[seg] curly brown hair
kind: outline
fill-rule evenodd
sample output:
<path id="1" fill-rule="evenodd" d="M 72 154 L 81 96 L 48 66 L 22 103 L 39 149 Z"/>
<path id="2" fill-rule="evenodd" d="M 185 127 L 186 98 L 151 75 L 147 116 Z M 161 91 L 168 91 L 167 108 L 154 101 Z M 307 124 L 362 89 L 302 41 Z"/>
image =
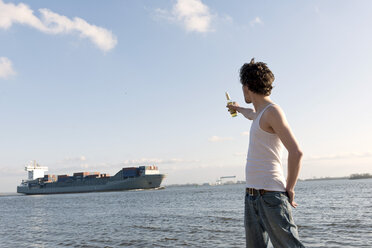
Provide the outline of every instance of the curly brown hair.
<path id="1" fill-rule="evenodd" d="M 240 72 L 240 81 L 243 85 L 247 86 L 249 90 L 257 94 L 269 96 L 273 87 L 272 84 L 275 79 L 274 75 L 268 67 L 266 63 L 260 62 L 255 62 L 253 57 L 250 62 L 251 63 L 246 63 L 241 67 Z"/>

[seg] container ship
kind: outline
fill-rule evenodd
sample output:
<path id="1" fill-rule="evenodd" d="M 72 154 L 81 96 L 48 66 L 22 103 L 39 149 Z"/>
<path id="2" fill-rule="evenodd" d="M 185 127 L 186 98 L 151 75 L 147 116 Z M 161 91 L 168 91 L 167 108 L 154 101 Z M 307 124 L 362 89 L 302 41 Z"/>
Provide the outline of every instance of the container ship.
<path id="1" fill-rule="evenodd" d="M 34 161 L 30 164 L 25 166 L 25 170 L 28 174 L 28 180 L 22 180 L 22 182 L 17 188 L 17 192 L 29 195 L 38 194 L 78 193 L 91 192 L 114 191 L 118 191 L 138 189 L 154 189 L 159 188 L 165 176 L 164 174 L 160 174 L 157 166 L 144 166 L 123 168 L 113 176 L 111 176 L 105 173 L 93 172 L 75 172 L 72 176 L 66 175 L 45 175 L 45 172 L 48 171 L 48 167 L 41 166 Z"/>

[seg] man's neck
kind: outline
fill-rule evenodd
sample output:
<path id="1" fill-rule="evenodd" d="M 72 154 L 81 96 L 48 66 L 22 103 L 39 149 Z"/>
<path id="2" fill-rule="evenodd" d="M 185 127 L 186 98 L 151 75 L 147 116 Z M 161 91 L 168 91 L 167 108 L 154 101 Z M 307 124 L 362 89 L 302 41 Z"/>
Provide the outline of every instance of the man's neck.
<path id="1" fill-rule="evenodd" d="M 273 103 L 269 96 L 264 96 L 256 94 L 252 98 L 252 102 L 254 106 L 256 114 L 257 113 L 258 113 L 263 109 L 269 104 Z"/>

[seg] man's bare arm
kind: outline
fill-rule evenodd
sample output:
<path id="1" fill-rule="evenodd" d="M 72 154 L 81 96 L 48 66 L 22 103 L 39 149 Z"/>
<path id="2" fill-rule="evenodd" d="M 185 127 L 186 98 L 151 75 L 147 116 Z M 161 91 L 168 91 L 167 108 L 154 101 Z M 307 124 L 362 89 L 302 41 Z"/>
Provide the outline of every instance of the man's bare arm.
<path id="1" fill-rule="evenodd" d="M 298 143 L 287 121 L 283 112 L 279 106 L 273 106 L 272 108 L 268 109 L 267 118 L 269 124 L 280 139 L 285 147 L 288 151 L 288 167 L 287 184 L 286 188 L 289 198 L 290 204 L 294 207 L 298 206 L 294 201 L 295 194 L 294 189 L 299 175 L 301 164 L 301 159 L 303 155 Z"/>
<path id="2" fill-rule="evenodd" d="M 240 113 L 248 119 L 251 120 L 255 119 L 256 115 L 255 111 L 253 109 L 249 108 L 245 108 L 241 107 L 236 103 L 232 104 L 234 105 L 227 105 L 226 107 L 231 111 L 235 110 Z"/>

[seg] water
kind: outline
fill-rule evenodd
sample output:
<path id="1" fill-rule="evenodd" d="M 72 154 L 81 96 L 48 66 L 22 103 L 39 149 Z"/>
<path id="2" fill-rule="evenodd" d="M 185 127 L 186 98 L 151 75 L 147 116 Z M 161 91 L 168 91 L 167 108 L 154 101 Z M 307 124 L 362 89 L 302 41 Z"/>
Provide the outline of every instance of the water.
<path id="1" fill-rule="evenodd" d="M 243 219 L 244 205 L 244 185 L 224 185 L 226 186 L 172 187 L 161 190 L 134 191 L 80 194 L 70 194 L 35 196 L 0 196 L 0 247 L 245 247 Z M 364 180 L 339 180 L 298 182 L 296 197 L 299 207 L 293 211 L 295 221 L 299 228 L 300 238 L 307 247 L 372 247 L 372 179 Z"/>

